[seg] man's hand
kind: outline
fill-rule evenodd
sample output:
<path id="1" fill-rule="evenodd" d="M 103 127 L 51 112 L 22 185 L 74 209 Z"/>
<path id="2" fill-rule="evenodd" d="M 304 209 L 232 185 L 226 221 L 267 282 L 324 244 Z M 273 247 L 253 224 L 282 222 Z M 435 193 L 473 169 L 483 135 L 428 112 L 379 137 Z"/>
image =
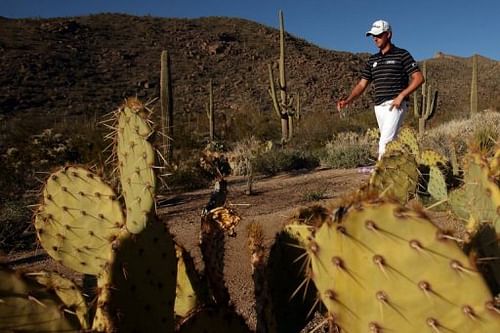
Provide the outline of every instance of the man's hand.
<path id="1" fill-rule="evenodd" d="M 400 95 L 398 95 L 392 102 L 390 107 L 389 109 L 391 112 L 393 108 L 399 109 L 404 99 L 404 97 Z"/>
<path id="2" fill-rule="evenodd" d="M 343 108 L 347 107 L 347 106 L 349 103 L 348 104 L 347 100 L 339 100 L 337 103 L 337 109 L 339 113 L 341 113 Z"/>

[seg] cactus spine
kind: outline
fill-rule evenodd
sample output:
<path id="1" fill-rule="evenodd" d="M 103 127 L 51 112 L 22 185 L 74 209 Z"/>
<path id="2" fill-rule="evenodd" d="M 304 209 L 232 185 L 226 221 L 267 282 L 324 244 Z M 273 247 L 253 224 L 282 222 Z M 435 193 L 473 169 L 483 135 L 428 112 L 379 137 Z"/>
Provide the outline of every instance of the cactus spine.
<path id="1" fill-rule="evenodd" d="M 479 332 L 495 332 L 500 326 L 498 310 L 494 307 L 492 297 L 481 276 L 455 242 L 431 223 L 422 211 L 409 209 L 378 198 L 366 198 L 338 208 L 329 214 L 306 242 L 310 275 L 328 312 L 328 316 L 342 332 L 444 332 L 448 331 Z M 468 292 L 456 292 L 462 288 L 467 288 Z"/>
<path id="2" fill-rule="evenodd" d="M 36 282 L 32 279 L 19 273 L 0 267 L 0 332 L 80 332 L 87 327 L 81 327 L 74 312 L 69 309 L 53 291 L 55 291 L 49 286 L 44 286 Z"/>
<path id="3" fill-rule="evenodd" d="M 168 51 L 164 50 L 161 54 L 161 63 L 160 86 L 161 114 L 162 141 L 163 155 L 167 164 L 172 162 L 173 156 L 173 99 L 171 75 L 171 70 L 170 55 Z"/>
<path id="4" fill-rule="evenodd" d="M 212 80 L 209 80 L 209 86 L 208 84 L 209 94 L 209 102 L 207 103 L 206 110 L 209 123 L 209 137 L 211 143 L 212 141 L 213 143 L 215 134 L 214 135 L 215 130 L 214 119 L 214 110 L 213 91 L 213 87 Z"/>
<path id="5" fill-rule="evenodd" d="M 279 70 L 279 101 L 274 84 L 274 77 L 271 64 L 268 65 L 270 87 L 269 92 L 273 103 L 273 107 L 276 113 L 281 120 L 282 144 L 287 142 L 293 137 L 293 120 L 294 112 L 292 109 L 292 105 L 293 99 L 288 96 L 287 91 L 285 65 L 285 45 L 283 12 L 280 9 L 279 13 L 280 27 L 280 47 Z"/>
<path id="6" fill-rule="evenodd" d="M 471 115 L 476 114 L 478 110 L 478 106 L 477 85 L 477 81 L 478 69 L 477 56 L 475 53 L 472 58 L 472 77 L 471 84 L 470 107 L 470 111 Z"/>
<path id="7" fill-rule="evenodd" d="M 418 120 L 419 136 L 422 136 L 424 134 L 426 121 L 432 116 L 436 108 L 437 102 L 438 92 L 437 90 L 433 92 L 432 91 L 431 85 L 427 83 L 427 66 L 424 60 L 423 67 L 423 73 L 425 81 L 422 85 L 422 90 L 421 96 L 418 96 L 417 90 L 413 95 L 414 97 L 414 115 Z M 421 104 L 419 106 L 419 100 L 421 100 Z"/>
<path id="8" fill-rule="evenodd" d="M 96 175 L 85 169 L 78 167 L 68 167 L 61 169 L 50 176 L 45 186 L 43 194 L 43 200 L 35 216 L 34 223 L 40 243 L 56 261 L 78 272 L 86 274 L 97 275 L 103 268 L 110 255 L 112 242 L 117 236 L 125 223 L 125 219 L 122 213 L 121 206 L 113 189 L 106 184 Z"/>

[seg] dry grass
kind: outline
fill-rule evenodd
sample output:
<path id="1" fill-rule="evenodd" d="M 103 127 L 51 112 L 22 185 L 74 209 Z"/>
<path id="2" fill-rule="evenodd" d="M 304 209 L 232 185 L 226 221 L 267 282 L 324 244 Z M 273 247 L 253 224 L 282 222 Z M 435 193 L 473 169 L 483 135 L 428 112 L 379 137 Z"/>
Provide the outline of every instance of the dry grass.
<path id="1" fill-rule="evenodd" d="M 373 139 L 371 131 L 368 131 L 367 134 L 361 135 L 357 133 L 348 131 L 349 132 L 342 132 L 337 134 L 329 141 L 325 145 L 321 155 L 321 165 L 333 168 L 353 168 L 372 164 L 376 159 L 376 140 Z"/>
<path id="2" fill-rule="evenodd" d="M 422 139 L 422 146 L 426 148 L 432 148 L 450 158 L 450 148 L 453 143 L 458 157 L 464 156 L 468 146 L 473 143 L 480 145 L 489 140 L 498 142 L 500 130 L 500 112 L 490 111 L 484 111 L 478 113 L 471 118 L 455 120 L 450 121 L 427 131 Z"/>

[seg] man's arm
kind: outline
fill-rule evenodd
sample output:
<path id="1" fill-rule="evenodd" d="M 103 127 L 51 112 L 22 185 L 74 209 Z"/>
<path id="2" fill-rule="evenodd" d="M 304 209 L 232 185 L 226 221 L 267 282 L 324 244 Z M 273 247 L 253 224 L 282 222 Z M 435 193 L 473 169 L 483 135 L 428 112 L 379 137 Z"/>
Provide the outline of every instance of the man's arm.
<path id="1" fill-rule="evenodd" d="M 342 99 L 337 102 L 337 109 L 339 112 L 350 103 L 364 92 L 368 85 L 369 81 L 363 78 L 356 84 L 356 85 L 352 90 L 350 94 L 346 99 Z"/>
<path id="2" fill-rule="evenodd" d="M 399 108 L 404 99 L 412 93 L 419 87 L 423 84 L 425 80 L 422 73 L 421 72 L 417 70 L 417 71 L 413 72 L 410 77 L 410 82 L 407 88 L 402 91 L 401 92 L 393 101 L 390 109 L 392 110 L 393 107 Z"/>

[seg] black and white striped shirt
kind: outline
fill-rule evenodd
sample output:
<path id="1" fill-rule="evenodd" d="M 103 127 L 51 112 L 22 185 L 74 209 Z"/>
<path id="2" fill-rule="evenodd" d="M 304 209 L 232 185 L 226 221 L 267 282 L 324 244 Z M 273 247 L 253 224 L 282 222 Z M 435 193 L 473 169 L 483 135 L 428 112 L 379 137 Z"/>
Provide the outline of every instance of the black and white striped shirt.
<path id="1" fill-rule="evenodd" d="M 398 96 L 400 92 L 408 86 L 410 75 L 419 70 L 418 64 L 416 62 L 408 51 L 392 45 L 390 49 L 386 54 L 378 53 L 370 56 L 361 74 L 362 78 L 374 83 L 375 104 L 378 105 L 388 100 L 391 100 Z"/>

